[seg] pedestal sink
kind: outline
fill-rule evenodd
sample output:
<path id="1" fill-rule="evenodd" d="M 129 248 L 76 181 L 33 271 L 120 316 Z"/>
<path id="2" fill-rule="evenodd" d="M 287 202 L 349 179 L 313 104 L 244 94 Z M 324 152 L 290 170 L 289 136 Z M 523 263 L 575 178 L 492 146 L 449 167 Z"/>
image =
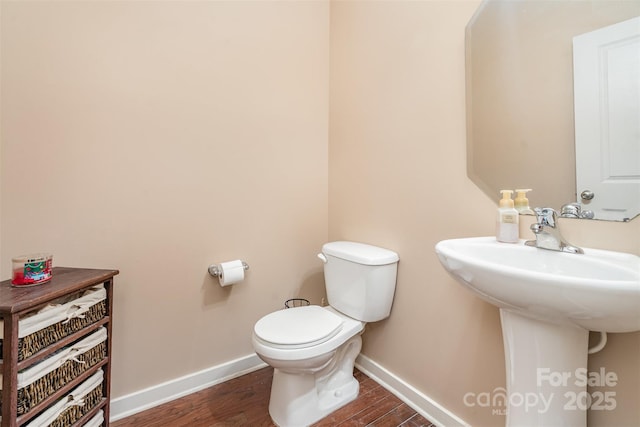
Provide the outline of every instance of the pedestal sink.
<path id="1" fill-rule="evenodd" d="M 586 409 L 593 403 L 586 389 L 587 381 L 607 380 L 587 373 L 588 331 L 627 332 L 640 331 L 640 257 L 618 252 L 584 248 L 584 254 L 563 253 L 525 246 L 523 240 L 516 244 L 500 243 L 493 236 L 444 240 L 436 244 L 436 252 L 444 268 L 460 283 L 484 300 L 499 307 L 504 341 L 507 378 L 507 426 L 586 426 Z M 610 399 L 602 405 L 616 405 Z"/>

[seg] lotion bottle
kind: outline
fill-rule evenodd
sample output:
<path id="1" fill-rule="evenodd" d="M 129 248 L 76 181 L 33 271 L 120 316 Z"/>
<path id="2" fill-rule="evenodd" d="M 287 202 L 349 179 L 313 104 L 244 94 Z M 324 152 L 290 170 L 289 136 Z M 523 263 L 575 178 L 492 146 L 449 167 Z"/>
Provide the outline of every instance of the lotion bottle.
<path id="1" fill-rule="evenodd" d="M 514 202 L 511 198 L 513 191 L 511 190 L 501 190 L 502 198 L 499 203 L 499 207 L 497 212 L 496 231 L 496 239 L 501 242 L 510 243 L 517 243 L 519 239 L 519 213 L 514 207 Z"/>

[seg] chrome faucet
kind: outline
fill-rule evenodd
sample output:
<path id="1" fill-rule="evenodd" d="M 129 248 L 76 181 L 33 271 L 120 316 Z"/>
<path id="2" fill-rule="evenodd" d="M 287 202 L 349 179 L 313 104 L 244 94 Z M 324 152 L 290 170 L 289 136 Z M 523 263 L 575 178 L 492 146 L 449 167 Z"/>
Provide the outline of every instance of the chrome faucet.
<path id="1" fill-rule="evenodd" d="M 532 224 L 530 228 L 536 236 L 536 240 L 529 240 L 525 242 L 526 245 L 544 249 L 580 254 L 585 252 L 580 248 L 569 244 L 562 236 L 558 228 L 556 211 L 552 208 L 534 208 L 537 219 L 537 223 Z"/>

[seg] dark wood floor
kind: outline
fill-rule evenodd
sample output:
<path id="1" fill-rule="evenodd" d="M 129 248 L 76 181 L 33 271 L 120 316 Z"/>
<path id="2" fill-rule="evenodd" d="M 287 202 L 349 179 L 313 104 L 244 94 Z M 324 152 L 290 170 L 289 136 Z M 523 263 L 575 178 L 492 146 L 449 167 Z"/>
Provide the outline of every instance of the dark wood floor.
<path id="1" fill-rule="evenodd" d="M 111 427 L 180 427 L 184 426 L 195 427 L 260 426 L 268 427 L 275 426 L 268 415 L 268 405 L 273 368 L 267 367 L 137 414 L 111 423 Z M 360 384 L 360 394 L 355 400 L 316 423 L 313 427 L 356 426 L 395 427 L 432 426 L 434 425 L 360 371 L 356 370 L 355 375 Z"/>

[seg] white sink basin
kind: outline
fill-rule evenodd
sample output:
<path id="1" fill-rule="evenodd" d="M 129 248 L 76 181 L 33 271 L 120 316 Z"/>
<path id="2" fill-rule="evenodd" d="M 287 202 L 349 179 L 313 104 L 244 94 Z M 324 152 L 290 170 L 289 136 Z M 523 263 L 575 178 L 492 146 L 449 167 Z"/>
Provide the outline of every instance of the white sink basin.
<path id="1" fill-rule="evenodd" d="M 516 244 L 500 243 L 493 237 L 443 240 L 436 245 L 436 252 L 444 268 L 458 281 L 481 298 L 499 307 L 504 345 L 508 398 L 505 424 L 509 427 L 535 427 L 553 425 L 579 427 L 586 427 L 586 405 L 572 406 L 569 399 L 587 396 L 586 382 L 576 381 L 579 372 L 587 372 L 587 362 L 589 330 L 605 332 L 631 332 L 640 330 L 640 257 L 628 254 L 584 248 L 584 254 L 559 252 L 525 246 L 523 240 Z M 549 378 L 565 378 L 560 384 Z"/>
<path id="2" fill-rule="evenodd" d="M 634 255 L 609 251 L 584 248 L 584 255 L 552 251 L 525 246 L 523 241 L 517 244 L 500 243 L 493 237 L 480 237 L 445 240 L 436 244 L 436 251 L 443 266 L 457 280 L 485 300 L 501 308 L 508 308 L 544 320 L 562 322 L 568 320 L 586 329 L 597 331 L 616 332 L 640 331 L 640 257 Z"/>

